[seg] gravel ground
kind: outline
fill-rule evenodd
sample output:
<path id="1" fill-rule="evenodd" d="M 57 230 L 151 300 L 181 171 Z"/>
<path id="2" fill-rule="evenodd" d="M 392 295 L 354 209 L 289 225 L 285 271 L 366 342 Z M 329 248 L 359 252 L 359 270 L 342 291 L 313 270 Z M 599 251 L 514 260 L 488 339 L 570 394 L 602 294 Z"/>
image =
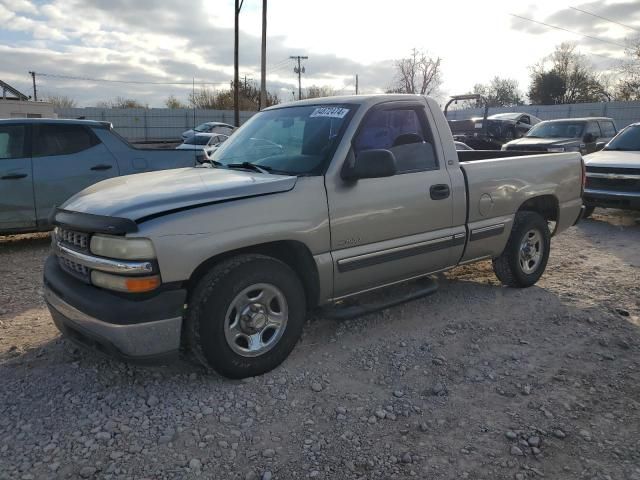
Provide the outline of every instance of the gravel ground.
<path id="1" fill-rule="evenodd" d="M 230 381 L 207 373 L 186 360 L 166 367 L 140 367 L 112 361 L 78 349 L 60 338 L 42 301 L 41 272 L 49 241 L 45 234 L 0 239 L 0 479 L 98 478 L 103 479 L 183 479 L 187 478 L 262 479 L 334 478 L 525 479 L 640 479 L 640 216 L 613 212 L 597 215 L 553 240 L 550 264 L 539 285 L 522 291 L 500 287 L 488 262 L 460 268 L 440 277 L 438 294 L 356 320 L 336 321 L 317 315 L 309 319 L 303 338 L 289 359 L 272 373 L 245 381 Z"/>

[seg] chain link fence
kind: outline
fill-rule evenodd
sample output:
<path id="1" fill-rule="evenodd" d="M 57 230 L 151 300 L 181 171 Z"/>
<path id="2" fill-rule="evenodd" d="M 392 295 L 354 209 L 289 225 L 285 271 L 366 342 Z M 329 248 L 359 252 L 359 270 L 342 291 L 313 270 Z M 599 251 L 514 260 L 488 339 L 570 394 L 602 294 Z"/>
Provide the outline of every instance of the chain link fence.
<path id="1" fill-rule="evenodd" d="M 59 118 L 105 121 L 112 123 L 115 130 L 129 141 L 137 143 L 148 142 L 179 142 L 183 132 L 205 122 L 213 121 L 234 124 L 234 110 L 204 110 L 153 108 L 128 109 L 90 108 L 59 108 L 55 110 Z M 244 111 L 240 113 L 240 124 L 244 122 L 257 112 Z"/>

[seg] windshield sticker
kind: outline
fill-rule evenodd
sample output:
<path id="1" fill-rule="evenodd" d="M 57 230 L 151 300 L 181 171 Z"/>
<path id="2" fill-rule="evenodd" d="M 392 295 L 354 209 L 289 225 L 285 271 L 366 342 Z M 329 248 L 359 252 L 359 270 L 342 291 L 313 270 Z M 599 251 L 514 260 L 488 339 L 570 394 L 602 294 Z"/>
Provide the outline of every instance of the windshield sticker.
<path id="1" fill-rule="evenodd" d="M 310 114 L 310 118 L 320 117 L 333 118 L 338 118 L 343 119 L 348 113 L 350 109 L 338 107 L 318 107 Z"/>

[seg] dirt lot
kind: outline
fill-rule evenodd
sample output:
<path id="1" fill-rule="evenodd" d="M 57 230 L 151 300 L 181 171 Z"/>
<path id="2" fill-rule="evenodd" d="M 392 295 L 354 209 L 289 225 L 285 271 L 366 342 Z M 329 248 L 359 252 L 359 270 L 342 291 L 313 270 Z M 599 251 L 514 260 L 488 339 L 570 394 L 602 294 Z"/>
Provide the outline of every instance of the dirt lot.
<path id="1" fill-rule="evenodd" d="M 81 478 L 128 479 L 238 478 L 243 479 L 345 478 L 512 479 L 640 479 L 640 215 L 597 212 L 593 218 L 553 240 L 549 269 L 537 286 L 522 291 L 500 287 L 488 262 L 462 268 L 440 277 L 438 294 L 359 319 L 339 322 L 316 316 L 309 320 L 303 339 L 288 360 L 273 373 L 236 383 L 209 374 L 187 361 L 165 367 L 139 367 L 111 361 L 73 347 L 58 336 L 43 302 L 40 275 L 49 240 L 45 234 L 0 239 L 0 479 Z"/>

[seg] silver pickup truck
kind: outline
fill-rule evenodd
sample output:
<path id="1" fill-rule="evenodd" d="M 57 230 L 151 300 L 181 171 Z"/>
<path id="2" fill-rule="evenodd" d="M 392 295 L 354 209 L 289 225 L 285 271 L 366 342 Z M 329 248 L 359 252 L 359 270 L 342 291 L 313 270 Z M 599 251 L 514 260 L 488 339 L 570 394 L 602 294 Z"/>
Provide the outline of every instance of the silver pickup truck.
<path id="1" fill-rule="evenodd" d="M 238 378 L 262 374 L 279 365 L 295 346 L 309 310 L 369 291 L 483 259 L 492 259 L 497 277 L 509 287 L 529 287 L 543 274 L 549 255 L 551 235 L 572 226 L 581 217 L 584 168 L 579 152 L 512 157 L 510 152 L 456 151 L 449 127 L 435 100 L 411 95 L 337 97 L 302 101 L 263 110 L 239 129 L 212 157 L 213 165 L 114 178 L 85 189 L 59 208 L 54 217 L 53 253 L 46 263 L 44 277 L 46 299 L 57 327 L 71 339 L 125 359 L 158 360 L 176 354 L 182 346 L 191 350 L 199 360 L 227 377 Z"/>

